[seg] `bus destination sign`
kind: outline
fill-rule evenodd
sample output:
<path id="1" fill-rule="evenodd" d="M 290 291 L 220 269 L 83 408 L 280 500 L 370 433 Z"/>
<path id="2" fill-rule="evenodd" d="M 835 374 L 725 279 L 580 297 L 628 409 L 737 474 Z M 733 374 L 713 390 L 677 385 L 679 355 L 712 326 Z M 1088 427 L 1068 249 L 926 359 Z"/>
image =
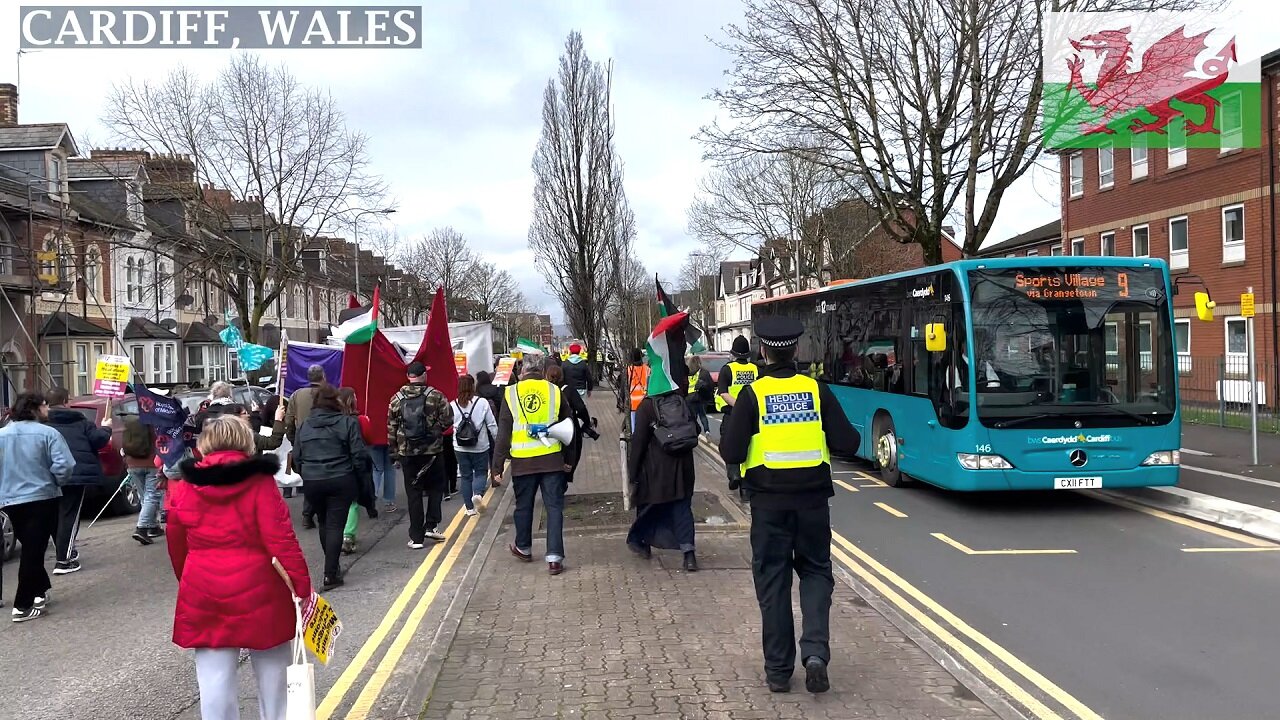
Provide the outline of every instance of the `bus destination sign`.
<path id="1" fill-rule="evenodd" d="M 1059 272 L 1018 272 L 1014 278 L 1014 287 L 1031 299 L 1048 300 L 1063 300 L 1096 299 L 1102 297 L 1114 297 L 1125 298 L 1130 296 L 1129 273 L 1123 271 L 1114 273 L 1090 271 L 1077 272 L 1073 271 Z"/>

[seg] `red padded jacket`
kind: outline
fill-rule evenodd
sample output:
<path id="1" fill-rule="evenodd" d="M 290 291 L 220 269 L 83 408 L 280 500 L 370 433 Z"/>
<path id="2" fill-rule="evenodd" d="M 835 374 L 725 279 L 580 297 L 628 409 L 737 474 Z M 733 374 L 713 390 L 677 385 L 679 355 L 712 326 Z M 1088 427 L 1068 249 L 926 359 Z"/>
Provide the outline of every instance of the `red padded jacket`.
<path id="1" fill-rule="evenodd" d="M 294 637 L 295 622 L 294 607 L 290 591 L 271 563 L 273 556 L 283 565 L 303 603 L 310 600 L 312 588 L 307 565 L 291 523 L 289 510 L 274 481 L 280 460 L 272 454 L 250 457 L 238 452 L 214 452 L 197 461 L 188 460 L 182 464 L 182 481 L 170 484 L 164 503 L 168 512 L 167 545 L 178 585 L 173 634 L 173 643 L 184 648 L 239 648 L 262 650 L 278 646 Z"/>

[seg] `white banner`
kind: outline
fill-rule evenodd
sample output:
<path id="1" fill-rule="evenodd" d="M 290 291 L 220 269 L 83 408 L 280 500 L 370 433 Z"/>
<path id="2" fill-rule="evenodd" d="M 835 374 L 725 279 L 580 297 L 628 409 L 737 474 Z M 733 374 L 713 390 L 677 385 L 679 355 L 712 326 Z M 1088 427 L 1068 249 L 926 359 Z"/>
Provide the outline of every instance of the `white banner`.
<path id="1" fill-rule="evenodd" d="M 474 374 L 480 371 L 494 373 L 493 353 L 493 331 L 491 322 L 457 322 L 448 325 L 454 353 L 466 353 L 467 373 Z M 381 333 L 397 347 L 406 359 L 416 353 L 422 342 L 426 329 L 426 325 L 380 328 Z"/>

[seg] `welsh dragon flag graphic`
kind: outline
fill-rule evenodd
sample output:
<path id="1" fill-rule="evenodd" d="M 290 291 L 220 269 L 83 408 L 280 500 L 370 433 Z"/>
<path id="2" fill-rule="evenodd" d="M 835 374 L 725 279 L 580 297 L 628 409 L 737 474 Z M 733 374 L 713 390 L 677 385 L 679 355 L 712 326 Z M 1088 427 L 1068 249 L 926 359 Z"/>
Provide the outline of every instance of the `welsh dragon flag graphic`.
<path id="1" fill-rule="evenodd" d="M 678 312 L 662 318 L 654 328 L 646 344 L 646 351 L 651 372 L 648 379 L 647 395 L 654 396 L 670 392 L 679 388 L 681 379 L 687 383 L 688 373 L 684 360 L 687 344 L 686 333 L 689 323 L 687 312 Z"/>
<path id="2" fill-rule="evenodd" d="M 1216 22 L 1223 14 L 1159 12 L 1047 13 L 1044 34 L 1044 96 L 1042 106 L 1045 146 L 1055 148 L 1217 148 L 1259 147 L 1261 143 L 1261 58 L 1241 62 L 1234 31 Z"/>

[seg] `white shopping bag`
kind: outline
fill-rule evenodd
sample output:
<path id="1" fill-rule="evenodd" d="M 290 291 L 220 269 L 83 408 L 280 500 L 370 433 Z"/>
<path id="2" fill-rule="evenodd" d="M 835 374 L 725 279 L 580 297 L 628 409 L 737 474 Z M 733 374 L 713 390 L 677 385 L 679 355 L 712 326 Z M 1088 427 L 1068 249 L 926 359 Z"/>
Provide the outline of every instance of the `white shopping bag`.
<path id="1" fill-rule="evenodd" d="M 291 661 L 286 670 L 287 695 L 286 700 L 286 720 L 316 720 L 316 700 L 314 670 L 314 665 L 308 662 L 304 633 L 302 599 L 297 596 L 292 582 L 282 566 L 276 558 L 272 558 L 272 564 L 289 588 L 295 607 L 295 636 L 291 643 Z"/>

